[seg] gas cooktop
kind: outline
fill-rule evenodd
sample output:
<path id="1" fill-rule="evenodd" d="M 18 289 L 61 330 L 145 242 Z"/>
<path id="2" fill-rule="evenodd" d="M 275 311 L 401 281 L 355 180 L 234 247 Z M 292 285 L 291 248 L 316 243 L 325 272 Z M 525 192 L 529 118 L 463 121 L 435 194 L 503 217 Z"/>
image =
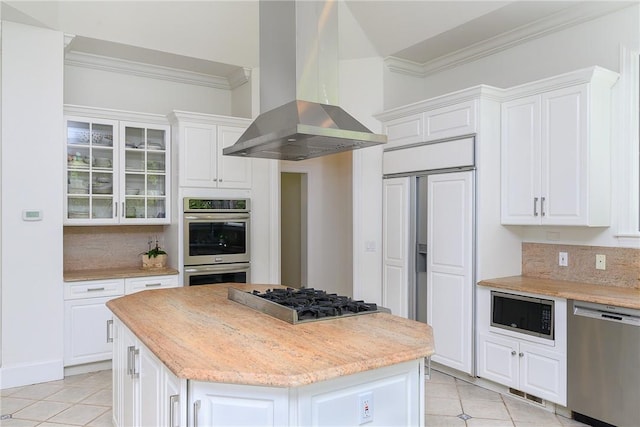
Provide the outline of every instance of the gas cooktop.
<path id="1" fill-rule="evenodd" d="M 374 303 L 369 303 L 311 288 L 296 289 L 292 288 L 281 288 L 269 289 L 262 293 L 258 291 L 247 292 L 229 287 L 228 292 L 228 299 L 232 300 L 293 324 L 380 312 L 391 313 L 388 309 L 378 306 Z"/>

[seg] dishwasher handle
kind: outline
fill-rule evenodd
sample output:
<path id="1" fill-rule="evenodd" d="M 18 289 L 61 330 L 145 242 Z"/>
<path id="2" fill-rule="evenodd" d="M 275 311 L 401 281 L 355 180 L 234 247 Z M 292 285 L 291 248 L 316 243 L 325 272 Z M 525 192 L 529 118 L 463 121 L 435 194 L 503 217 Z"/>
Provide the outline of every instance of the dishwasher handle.
<path id="1" fill-rule="evenodd" d="M 640 327 L 640 310 L 629 309 L 620 307 L 615 307 L 590 303 L 581 303 L 575 302 L 574 304 L 573 315 L 578 316 L 610 321 L 623 324 Z"/>

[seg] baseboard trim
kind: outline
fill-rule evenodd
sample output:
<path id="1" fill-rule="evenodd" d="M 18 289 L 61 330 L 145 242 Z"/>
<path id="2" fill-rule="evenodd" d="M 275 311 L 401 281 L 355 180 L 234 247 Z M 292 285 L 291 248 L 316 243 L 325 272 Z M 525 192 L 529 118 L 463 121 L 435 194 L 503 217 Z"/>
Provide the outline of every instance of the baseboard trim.
<path id="1" fill-rule="evenodd" d="M 87 373 L 95 372 L 112 369 L 112 363 L 111 359 L 106 361 L 103 361 L 84 364 L 80 365 L 70 366 L 64 368 L 64 376 L 66 377 L 71 375 L 75 375 Z"/>
<path id="2" fill-rule="evenodd" d="M 0 369 L 0 389 L 12 388 L 39 383 L 59 380 L 63 379 L 64 372 L 62 359 L 32 363 L 26 363 L 14 365 L 4 366 Z"/>

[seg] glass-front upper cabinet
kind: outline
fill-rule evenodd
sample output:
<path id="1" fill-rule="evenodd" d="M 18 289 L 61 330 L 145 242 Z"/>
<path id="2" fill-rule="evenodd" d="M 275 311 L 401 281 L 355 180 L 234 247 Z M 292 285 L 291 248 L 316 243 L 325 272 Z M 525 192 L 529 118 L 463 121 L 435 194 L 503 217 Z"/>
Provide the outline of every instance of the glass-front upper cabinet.
<path id="1" fill-rule="evenodd" d="M 121 152 L 121 163 L 124 167 L 123 174 L 124 178 L 121 184 L 121 192 L 124 196 L 124 217 L 122 222 L 151 222 L 164 223 L 163 219 L 167 218 L 169 180 L 171 176 L 167 173 L 169 169 L 168 143 L 169 127 L 149 127 L 139 123 L 121 122 L 121 138 L 124 143 L 124 148 Z"/>
<path id="2" fill-rule="evenodd" d="M 117 148 L 118 144 L 118 121 L 97 120 L 73 117 L 66 117 L 66 172 L 65 223 L 101 223 L 105 224 L 118 222 L 116 207 L 116 195 L 118 178 L 116 173 L 118 158 Z"/>
<path id="3" fill-rule="evenodd" d="M 170 220 L 168 209 L 170 205 L 168 192 L 170 184 L 169 126 L 120 121 L 81 118 L 67 116 L 66 121 L 66 159 L 67 163 L 65 209 L 65 225 L 124 224 L 128 223 L 149 224 L 167 224 Z"/>

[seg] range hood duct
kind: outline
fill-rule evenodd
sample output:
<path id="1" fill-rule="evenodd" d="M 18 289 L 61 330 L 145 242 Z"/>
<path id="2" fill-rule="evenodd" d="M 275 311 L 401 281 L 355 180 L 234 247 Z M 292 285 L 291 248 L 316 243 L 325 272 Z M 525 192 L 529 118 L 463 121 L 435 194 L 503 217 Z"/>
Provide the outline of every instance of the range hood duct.
<path id="1" fill-rule="evenodd" d="M 287 0 L 283 1 L 260 0 L 260 114 L 234 145 L 223 149 L 223 154 L 228 155 L 286 160 L 302 160 L 382 144 L 388 140 L 386 136 L 373 133 L 336 104 L 338 91 L 337 2 L 333 1 L 324 2 Z"/>

